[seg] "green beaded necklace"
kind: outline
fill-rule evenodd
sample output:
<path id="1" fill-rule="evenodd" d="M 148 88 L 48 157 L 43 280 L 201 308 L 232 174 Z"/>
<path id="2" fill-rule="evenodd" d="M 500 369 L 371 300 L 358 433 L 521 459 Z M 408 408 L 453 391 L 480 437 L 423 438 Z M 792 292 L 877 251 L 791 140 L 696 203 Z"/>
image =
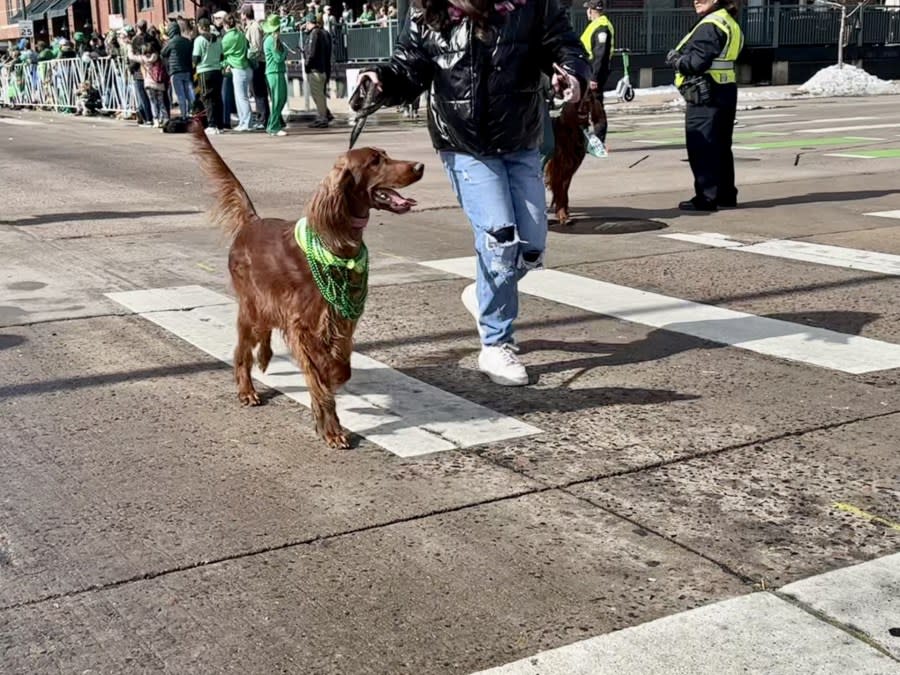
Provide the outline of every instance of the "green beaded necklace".
<path id="1" fill-rule="evenodd" d="M 344 318 L 355 322 L 362 314 L 367 296 L 368 264 L 368 253 L 364 242 L 355 258 L 340 258 L 327 249 L 313 229 L 307 226 L 307 218 L 300 218 L 295 227 L 295 240 L 305 254 L 315 282 L 326 301 Z"/>

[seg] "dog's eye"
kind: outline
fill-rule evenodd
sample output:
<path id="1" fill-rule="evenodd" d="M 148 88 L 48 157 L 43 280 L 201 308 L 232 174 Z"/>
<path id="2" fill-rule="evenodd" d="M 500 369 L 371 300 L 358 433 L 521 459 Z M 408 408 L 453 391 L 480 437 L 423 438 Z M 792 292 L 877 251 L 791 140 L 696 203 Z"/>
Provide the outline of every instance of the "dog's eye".
<path id="1" fill-rule="evenodd" d="M 380 154 L 376 154 L 371 160 L 371 164 L 376 165 L 380 164 L 383 160 L 383 158 Z"/>

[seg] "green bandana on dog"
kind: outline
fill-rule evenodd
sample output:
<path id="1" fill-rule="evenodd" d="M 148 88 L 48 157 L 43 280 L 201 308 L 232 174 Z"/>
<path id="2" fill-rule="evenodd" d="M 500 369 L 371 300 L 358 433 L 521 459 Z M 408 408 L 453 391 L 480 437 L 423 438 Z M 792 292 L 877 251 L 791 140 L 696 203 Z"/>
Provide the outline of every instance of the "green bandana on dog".
<path id="1" fill-rule="evenodd" d="M 300 218 L 295 227 L 295 240 L 305 254 L 316 285 L 327 303 L 346 319 L 355 321 L 362 315 L 367 295 L 368 265 L 368 253 L 365 244 L 361 244 L 360 250 L 355 258 L 340 258 L 327 249 L 313 229 L 308 227 L 306 218 Z"/>

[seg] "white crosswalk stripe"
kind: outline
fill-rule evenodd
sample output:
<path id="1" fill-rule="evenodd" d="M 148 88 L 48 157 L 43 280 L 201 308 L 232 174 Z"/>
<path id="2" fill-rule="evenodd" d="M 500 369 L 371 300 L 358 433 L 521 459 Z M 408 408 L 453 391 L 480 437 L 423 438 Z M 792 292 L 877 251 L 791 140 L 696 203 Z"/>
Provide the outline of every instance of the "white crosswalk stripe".
<path id="1" fill-rule="evenodd" d="M 820 119 L 808 119 L 789 121 L 780 121 L 767 124 L 765 126 L 809 126 L 829 123 L 867 121 L 882 119 L 874 116 L 860 116 L 858 117 L 832 118 Z"/>
<path id="2" fill-rule="evenodd" d="M 540 429 L 496 412 L 403 374 L 382 363 L 358 353 L 352 355 L 352 377 L 337 396 L 337 410 L 343 426 L 401 457 L 411 457 L 506 440 L 541 433 Z M 181 287 L 110 293 L 107 297 L 226 363 L 231 363 L 235 343 L 236 303 L 226 296 L 199 286 Z M 276 354 L 265 374 L 254 368 L 253 378 L 306 406 L 310 407 L 310 398 L 301 373 L 290 358 L 284 345 L 273 335 L 273 350 Z"/>
<path id="3" fill-rule="evenodd" d="M 886 211 L 868 213 L 864 215 L 873 216 L 887 218 L 900 219 L 900 210 L 893 210 L 891 211 Z"/>
<path id="4" fill-rule="evenodd" d="M 0 123 L 12 126 L 40 126 L 44 124 L 41 122 L 30 120 L 12 118 L 4 117 L 0 116 Z"/>
<path id="5" fill-rule="evenodd" d="M 889 275 L 900 276 L 900 256 L 870 251 L 805 242 L 775 239 L 757 243 L 745 243 L 717 233 L 671 233 L 659 235 L 664 238 L 700 244 L 707 246 L 819 264 L 857 270 L 869 271 Z"/>
<path id="6" fill-rule="evenodd" d="M 900 367 L 900 346 L 854 335 L 754 315 L 631 288 L 554 270 L 545 270 L 527 275 L 519 284 L 519 291 L 588 311 L 744 349 L 758 353 L 853 374 L 858 374 Z M 467 257 L 426 262 L 422 265 L 467 278 L 475 278 L 475 258 Z"/>
<path id="7" fill-rule="evenodd" d="M 855 125 L 851 126 L 833 127 L 797 130 L 798 133 L 812 134 L 821 133 L 831 133 L 874 129 L 883 129 L 900 127 L 900 123 L 889 123 L 887 124 Z"/>
<path id="8" fill-rule="evenodd" d="M 694 675 L 718 675 L 722 673 L 765 673 L 769 675 L 792 675 L 798 672 L 821 673 L 865 673 L 873 675 L 887 675 L 897 672 L 897 664 L 892 658 L 862 641 L 849 639 L 841 628 L 823 621 L 786 600 L 784 596 L 799 596 L 807 606 L 816 607 L 833 595 L 842 600 L 838 615 L 858 612 L 858 607 L 888 603 L 887 594 L 879 590 L 895 585 L 900 578 L 900 555 L 890 555 L 865 563 L 812 577 L 782 588 L 780 595 L 758 592 L 719 602 L 543 652 L 472 675 L 616 675 L 626 673 L 690 673 Z M 869 603 L 860 602 L 856 596 L 867 591 Z M 803 661 L 803 667 L 798 669 L 798 657 Z"/>

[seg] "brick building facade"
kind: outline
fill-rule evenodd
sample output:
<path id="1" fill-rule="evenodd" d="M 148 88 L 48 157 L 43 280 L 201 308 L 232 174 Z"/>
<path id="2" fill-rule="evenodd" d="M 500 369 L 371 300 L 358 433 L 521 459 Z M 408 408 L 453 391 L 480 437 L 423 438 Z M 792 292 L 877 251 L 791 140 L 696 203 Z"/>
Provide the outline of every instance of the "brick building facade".
<path id="1" fill-rule="evenodd" d="M 0 0 L 0 41 L 19 39 L 20 35 L 18 22 L 24 19 L 34 21 L 34 39 L 46 41 L 60 35 L 70 37 L 78 30 L 87 33 L 96 32 L 102 34 L 125 25 L 134 25 L 140 18 L 158 26 L 165 24 L 169 16 L 195 17 L 198 7 L 208 6 L 214 11 L 218 8 L 216 2 L 200 2 L 195 5 L 191 0 Z M 222 5 L 228 6 L 223 0 Z"/>

